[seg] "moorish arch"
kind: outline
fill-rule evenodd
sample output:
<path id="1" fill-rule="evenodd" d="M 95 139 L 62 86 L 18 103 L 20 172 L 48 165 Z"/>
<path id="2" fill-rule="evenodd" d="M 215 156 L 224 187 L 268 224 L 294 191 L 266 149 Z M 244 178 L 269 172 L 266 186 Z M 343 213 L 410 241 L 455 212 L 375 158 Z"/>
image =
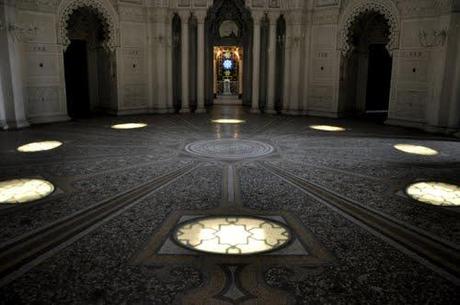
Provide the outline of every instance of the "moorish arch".
<path id="1" fill-rule="evenodd" d="M 58 9 L 58 42 L 63 46 L 63 50 L 66 103 L 67 115 L 73 118 L 87 117 L 95 113 L 115 113 L 118 107 L 117 82 L 117 58 L 116 53 L 118 45 L 118 18 L 111 4 L 106 0 L 63 0 Z"/>
<path id="2" fill-rule="evenodd" d="M 340 50 L 338 111 L 343 116 L 356 116 L 374 120 L 383 121 L 387 119 L 390 106 L 391 90 L 394 84 L 392 78 L 393 64 L 393 51 L 399 48 L 399 14 L 392 0 L 379 1 L 373 0 L 369 1 L 357 0 L 348 4 L 340 18 L 339 25 L 338 50 Z"/>
<path id="3" fill-rule="evenodd" d="M 252 50 L 253 26 L 253 20 L 250 9 L 246 5 L 245 1 L 241 0 L 215 0 L 212 5 L 208 10 L 205 23 L 205 27 L 206 53 L 205 57 L 206 65 L 205 88 L 206 94 L 206 105 L 212 105 L 215 98 L 217 89 L 215 77 L 215 63 L 212 62 L 215 56 L 216 48 L 229 49 L 238 49 L 241 58 L 240 83 L 240 87 L 235 94 L 238 95 L 244 105 L 250 105 L 252 93 L 252 68 L 253 57 Z"/>
<path id="4" fill-rule="evenodd" d="M 62 45 L 66 49 L 70 44 L 70 40 L 68 32 L 68 22 L 72 14 L 77 10 L 83 8 L 88 8 L 94 11 L 101 18 L 106 38 L 105 36 L 104 46 L 113 52 L 119 45 L 119 22 L 117 14 L 112 5 L 108 0 L 63 0 L 59 5 L 57 14 L 58 18 L 57 31 L 58 43 Z"/>
<path id="5" fill-rule="evenodd" d="M 399 40 L 400 30 L 399 13 L 397 8 L 392 0 L 385 0 L 381 1 L 371 0 L 356 0 L 350 2 L 345 8 L 339 20 L 338 37 L 338 48 L 344 56 L 352 49 L 351 38 L 351 29 L 353 24 L 358 17 L 363 14 L 370 11 L 376 12 L 384 16 L 388 23 L 390 30 L 387 48 L 391 55 L 392 51 L 399 48 Z"/>

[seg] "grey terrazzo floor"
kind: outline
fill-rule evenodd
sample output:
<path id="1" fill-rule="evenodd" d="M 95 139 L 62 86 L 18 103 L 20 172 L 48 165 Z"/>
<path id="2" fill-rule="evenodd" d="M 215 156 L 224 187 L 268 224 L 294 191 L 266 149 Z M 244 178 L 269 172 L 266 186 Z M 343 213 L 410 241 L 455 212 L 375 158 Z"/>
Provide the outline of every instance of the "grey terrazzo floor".
<path id="1" fill-rule="evenodd" d="M 336 304 L 456 304 L 460 302 L 459 279 L 439 269 L 381 234 L 377 234 L 351 216 L 333 209 L 267 169 L 269 165 L 357 202 L 415 230 L 429 234 L 435 241 L 448 244 L 458 251 L 460 243 L 460 208 L 443 208 L 420 203 L 406 197 L 402 191 L 409 183 L 422 180 L 442 181 L 460 185 L 460 143 L 458 139 L 363 121 L 251 114 L 238 107 L 215 107 L 208 114 L 154 115 L 119 117 L 97 117 L 0 133 L 0 181 L 20 177 L 42 177 L 52 182 L 58 190 L 49 197 L 32 203 L 17 205 L 0 205 L 0 243 L 7 244 L 31 234 L 110 198 L 115 198 L 152 181 L 165 184 L 140 198 L 133 199 L 128 208 L 105 219 L 99 219 L 79 233 L 78 238 L 64 240 L 46 250 L 45 256 L 31 255 L 29 264 L 23 271 L 8 270 L 0 274 L 0 304 L 97 304 L 214 305 L 237 304 L 247 305 Z M 290 256 L 281 257 L 275 263 L 254 254 L 244 259 L 209 255 L 187 256 L 178 254 L 152 264 L 139 264 L 134 261 L 161 230 L 168 231 L 173 213 L 224 213 L 229 210 L 241 214 L 259 215 L 284 212 L 297 219 L 314 240 L 333 258 L 321 264 L 294 264 Z M 194 155 L 185 151 L 185 146 L 191 142 L 216 139 L 254 140 L 273 146 L 274 153 L 256 158 L 224 159 Z M 56 150 L 28 154 L 15 151 L 19 145 L 40 140 L 57 140 L 65 143 Z M 401 143 L 429 146 L 441 152 L 435 156 L 416 156 L 397 151 L 392 146 Z M 225 266 L 240 266 L 258 274 L 252 284 L 244 270 L 237 274 L 239 280 L 220 277 L 211 270 L 227 270 Z M 124 122 L 146 122 L 148 127 L 136 130 L 112 130 L 110 125 Z M 312 131 L 308 126 L 314 124 L 338 125 L 347 128 L 343 133 Z M 210 123 L 215 118 L 237 118 L 245 120 L 244 124 L 224 125 Z M 190 169 L 177 176 L 170 174 L 182 168 Z M 228 200 L 230 192 L 235 192 L 235 201 Z"/>

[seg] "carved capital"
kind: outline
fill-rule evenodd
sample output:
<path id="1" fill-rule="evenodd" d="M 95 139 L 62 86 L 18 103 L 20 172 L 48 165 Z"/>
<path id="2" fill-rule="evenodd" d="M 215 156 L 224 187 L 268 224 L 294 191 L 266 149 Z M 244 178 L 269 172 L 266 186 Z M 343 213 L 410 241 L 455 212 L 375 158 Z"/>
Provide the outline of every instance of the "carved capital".
<path id="1" fill-rule="evenodd" d="M 263 17 L 265 16 L 265 13 L 262 11 L 253 11 L 252 14 L 253 19 L 254 23 L 255 24 L 260 25 Z"/>
<path id="2" fill-rule="evenodd" d="M 39 29 L 39 28 L 33 25 L 13 24 L 8 25 L 8 29 L 18 41 L 24 41 L 28 40 L 28 37 L 35 35 Z"/>
<path id="3" fill-rule="evenodd" d="M 437 47 L 444 46 L 445 42 L 447 38 L 447 31 L 446 29 L 442 29 L 438 30 L 434 29 L 428 32 L 423 29 L 419 31 L 419 39 L 421 46 L 426 47 Z"/>
<path id="4" fill-rule="evenodd" d="M 207 12 L 203 10 L 197 10 L 199 11 L 194 11 L 193 14 L 196 18 L 198 23 L 201 24 L 203 24 L 205 21 L 207 14 Z"/>
<path id="5" fill-rule="evenodd" d="M 267 15 L 271 26 L 272 25 L 276 25 L 279 18 L 280 17 L 280 13 L 278 12 L 269 12 Z"/>
<path id="6" fill-rule="evenodd" d="M 180 15 L 181 23 L 184 24 L 188 24 L 190 20 L 191 14 L 191 12 L 187 10 L 182 10 L 178 12 L 179 17 Z"/>

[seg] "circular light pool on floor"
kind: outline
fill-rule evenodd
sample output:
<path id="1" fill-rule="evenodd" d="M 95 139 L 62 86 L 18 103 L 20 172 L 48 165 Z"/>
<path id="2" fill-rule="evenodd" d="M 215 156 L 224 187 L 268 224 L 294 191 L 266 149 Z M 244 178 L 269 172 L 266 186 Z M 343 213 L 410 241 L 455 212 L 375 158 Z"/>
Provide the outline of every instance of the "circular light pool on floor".
<path id="1" fill-rule="evenodd" d="M 335 132 L 345 131 L 346 129 L 342 127 L 329 125 L 311 125 L 310 128 L 316 130 L 324 131 Z"/>
<path id="2" fill-rule="evenodd" d="M 64 143 L 57 141 L 43 141 L 39 142 L 35 142 L 26 144 L 18 147 L 17 150 L 20 152 L 35 152 L 51 150 L 56 148 L 62 145 Z"/>
<path id="3" fill-rule="evenodd" d="M 241 124 L 246 122 L 244 120 L 236 119 L 216 119 L 211 121 L 214 123 L 221 124 Z"/>
<path id="4" fill-rule="evenodd" d="M 181 246 L 194 250 L 207 253 L 234 255 L 243 255 L 260 253 L 273 251 L 287 244 L 291 240 L 291 235 L 289 231 L 284 225 L 277 222 L 265 219 L 253 217 L 237 217 L 230 216 L 226 217 L 217 217 L 201 218 L 181 224 L 174 232 L 174 239 Z"/>
<path id="5" fill-rule="evenodd" d="M 12 204 L 23 203 L 33 201 L 44 198 L 52 193 L 55 189 L 52 183 L 48 181 L 41 179 L 12 179 L 14 180 L 0 181 L 0 203 L 5 204 L 3 203 Z"/>
<path id="6" fill-rule="evenodd" d="M 439 206 L 460 206 L 460 187 L 456 185 L 449 184 L 440 182 L 419 182 L 411 185 L 406 189 L 406 193 L 411 197 L 416 200 L 421 202 Z"/>
<path id="7" fill-rule="evenodd" d="M 438 151 L 435 150 L 425 146 L 416 145 L 408 144 L 397 144 L 393 146 L 395 147 L 394 148 L 400 151 L 411 154 L 423 155 L 430 156 L 437 155 Z"/>
<path id="8" fill-rule="evenodd" d="M 143 123 L 125 123 L 121 124 L 116 124 L 111 126 L 111 128 L 116 129 L 134 129 L 143 128 L 147 126 L 147 124 Z"/>

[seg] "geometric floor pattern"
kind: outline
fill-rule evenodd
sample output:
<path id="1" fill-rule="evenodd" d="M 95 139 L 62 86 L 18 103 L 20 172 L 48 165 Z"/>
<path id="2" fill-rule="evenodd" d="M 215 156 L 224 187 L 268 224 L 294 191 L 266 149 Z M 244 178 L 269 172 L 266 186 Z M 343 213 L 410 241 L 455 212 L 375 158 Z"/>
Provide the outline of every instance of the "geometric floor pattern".
<path id="1" fill-rule="evenodd" d="M 241 305 L 348 304 L 455 304 L 460 302 L 460 264 L 459 260 L 460 230 L 458 206 L 423 204 L 423 196 L 405 191 L 408 186 L 421 181 L 460 185 L 460 145 L 458 139 L 364 121 L 253 114 L 237 106 L 216 106 L 206 114 L 174 114 L 119 117 L 98 117 L 32 127 L 20 131 L 0 133 L 0 181 L 40 177 L 60 190 L 45 198 L 19 204 L 0 203 L 0 304 L 128 304 Z M 16 151 L 19 146 L 40 141 L 58 141 L 63 144 L 57 149 L 24 153 Z M 395 145 L 423 146 L 435 150 L 437 154 L 413 154 L 395 149 Z M 111 126 L 125 123 L 141 123 L 143 128 L 114 130 Z M 340 132 L 311 129 L 314 125 L 343 127 Z M 219 124 L 218 119 L 242 120 L 242 124 Z M 436 184 L 430 196 L 442 185 Z M 218 253 L 210 253 L 209 249 L 219 249 Z"/>
<path id="2" fill-rule="evenodd" d="M 199 218 L 186 223 L 182 223 L 173 233 L 174 240 L 180 245 L 200 252 L 231 255 L 244 255 L 268 252 L 272 252 L 286 244 L 291 240 L 289 230 L 281 224 L 265 219 L 244 216 L 236 217 L 226 217 Z"/>

